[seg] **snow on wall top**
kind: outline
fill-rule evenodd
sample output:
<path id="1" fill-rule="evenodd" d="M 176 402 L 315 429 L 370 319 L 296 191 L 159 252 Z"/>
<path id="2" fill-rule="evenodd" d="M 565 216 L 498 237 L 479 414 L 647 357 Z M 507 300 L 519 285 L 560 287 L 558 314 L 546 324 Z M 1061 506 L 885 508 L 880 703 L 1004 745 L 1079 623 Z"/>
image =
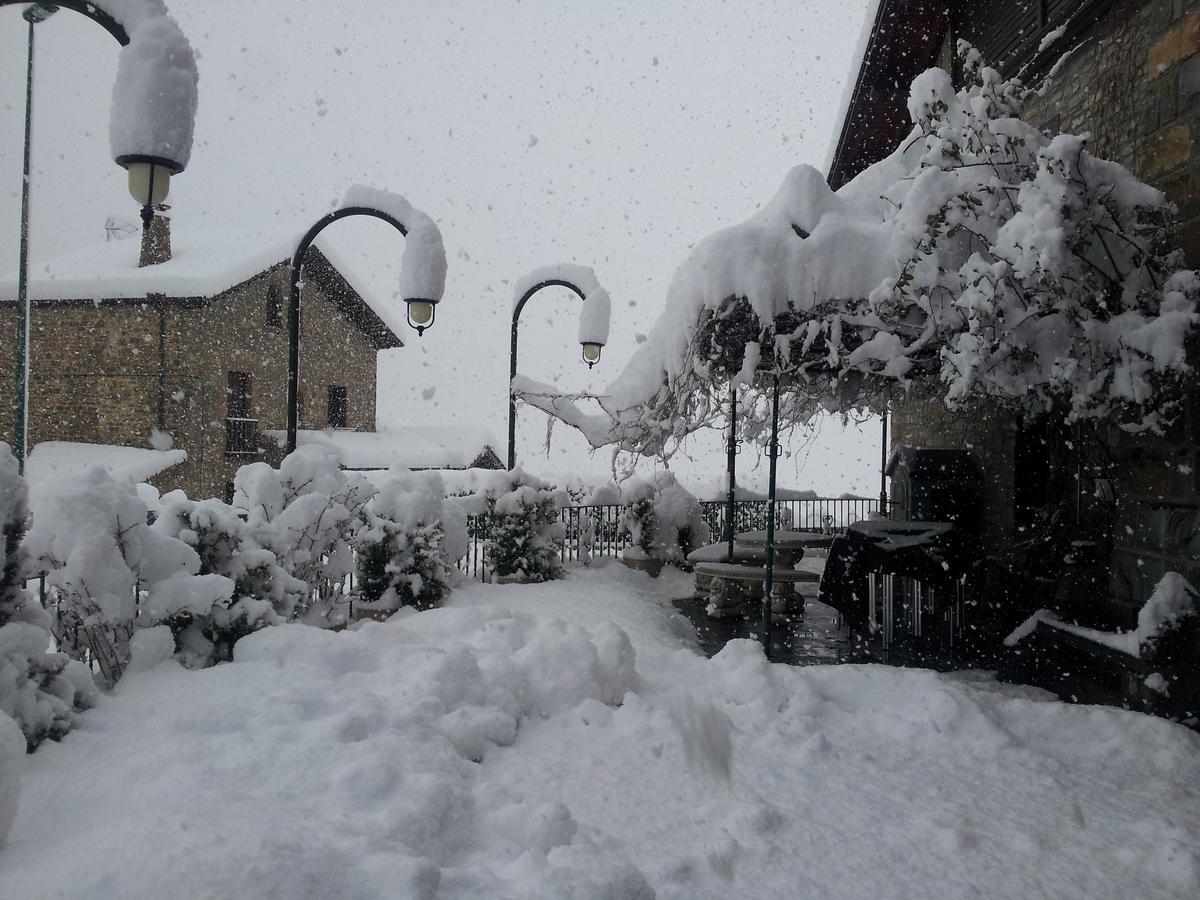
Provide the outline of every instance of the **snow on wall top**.
<path id="1" fill-rule="evenodd" d="M 469 467 L 487 447 L 494 450 L 499 444 L 489 432 L 480 428 L 445 426 L 414 426 L 387 431 L 361 432 L 334 430 L 300 430 L 297 436 L 298 446 L 313 444 L 331 447 L 338 455 L 341 465 L 350 469 L 388 469 L 395 466 L 411 469 L 457 469 Z M 284 432 L 269 432 L 269 436 L 282 439 Z"/>
<path id="2" fill-rule="evenodd" d="M 172 161 L 182 169 L 189 163 L 198 98 L 198 72 L 194 53 L 187 40 L 160 0 L 97 0 L 96 5 L 126 29 L 131 42 L 120 51 L 110 116 L 110 147 L 114 159 L 133 155 L 157 157 Z"/>
<path id="3" fill-rule="evenodd" d="M 27 460 L 26 475 L 32 489 L 36 491 L 42 486 L 60 483 L 64 479 L 77 476 L 94 466 L 99 465 L 107 469 L 116 477 L 129 479 L 135 482 L 144 481 L 187 459 L 187 452 L 181 449 L 157 450 L 129 446 L 60 441 L 48 441 L 37 444 L 33 447 Z"/>
<path id="4" fill-rule="evenodd" d="M 513 307 L 514 311 L 526 293 L 544 282 L 565 281 L 575 285 L 583 295 L 584 301 L 580 313 L 578 336 L 580 342 L 606 344 L 609 332 L 611 300 L 608 292 L 600 283 L 592 267 L 569 263 L 558 263 L 537 268 L 516 279 L 513 290 Z"/>
<path id="5" fill-rule="evenodd" d="M 352 185 L 343 196 L 342 207 L 357 206 L 365 207 L 385 213 L 402 224 L 407 232 L 401 262 L 399 281 L 399 295 L 403 300 L 416 299 L 440 301 L 444 294 L 447 265 L 442 235 L 432 218 L 414 207 L 401 195 L 362 185 Z"/>

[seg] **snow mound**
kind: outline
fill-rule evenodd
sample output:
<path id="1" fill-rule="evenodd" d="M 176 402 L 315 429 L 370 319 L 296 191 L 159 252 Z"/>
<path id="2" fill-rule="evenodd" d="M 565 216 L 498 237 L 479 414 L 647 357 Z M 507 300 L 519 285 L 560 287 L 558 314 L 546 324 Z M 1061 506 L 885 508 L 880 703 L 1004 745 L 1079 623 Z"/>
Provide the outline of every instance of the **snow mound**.
<path id="1" fill-rule="evenodd" d="M 1194 896 L 1200 885 L 1200 814 L 1190 797 L 1200 773 L 1200 737 L 1177 725 L 1124 711 L 1063 705 L 1032 689 L 1000 685 L 981 675 L 861 666 L 795 668 L 770 664 L 752 641 L 734 641 L 709 661 L 643 626 L 636 658 L 626 634 L 603 619 L 662 607 L 614 567 L 535 587 L 473 586 L 468 606 L 413 613 L 339 633 L 293 625 L 263 630 L 238 642 L 233 663 L 195 672 L 171 666 L 130 674 L 62 745 L 47 745 L 32 756 L 11 846 L 0 858 L 0 881 L 13 896 L 127 896 L 159 896 L 166 880 L 195 896 L 642 898 L 969 896 L 984 884 L 990 897 L 1164 898 Z M 550 609 L 591 623 L 587 630 L 546 614 Z"/>

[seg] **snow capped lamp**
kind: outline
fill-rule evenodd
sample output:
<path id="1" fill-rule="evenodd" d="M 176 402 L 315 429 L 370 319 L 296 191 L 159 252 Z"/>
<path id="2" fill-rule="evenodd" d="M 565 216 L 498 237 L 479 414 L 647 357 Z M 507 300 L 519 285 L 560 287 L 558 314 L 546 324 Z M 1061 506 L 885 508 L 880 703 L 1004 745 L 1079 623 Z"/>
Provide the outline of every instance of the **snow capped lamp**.
<path id="1" fill-rule="evenodd" d="M 583 361 L 591 368 L 600 360 L 602 349 L 607 341 L 609 330 L 611 301 L 608 291 L 596 284 L 587 294 L 586 300 L 581 305 L 579 333 Z"/>
<path id="2" fill-rule="evenodd" d="M 162 206 L 168 195 L 171 177 L 183 171 L 190 158 L 197 101 L 198 75 L 194 53 L 183 33 L 158 3 L 131 4 L 132 15 L 126 15 L 130 41 L 120 52 L 110 119 L 110 146 L 115 162 L 127 170 L 130 195 L 140 205 L 144 227 L 149 228 L 156 207 Z"/>

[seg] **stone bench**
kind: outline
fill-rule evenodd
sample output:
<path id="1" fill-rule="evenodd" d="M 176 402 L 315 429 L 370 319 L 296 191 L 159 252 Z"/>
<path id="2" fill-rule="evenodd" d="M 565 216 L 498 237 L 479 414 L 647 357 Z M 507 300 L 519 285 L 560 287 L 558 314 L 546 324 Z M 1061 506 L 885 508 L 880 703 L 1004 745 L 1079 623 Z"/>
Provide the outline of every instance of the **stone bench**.
<path id="1" fill-rule="evenodd" d="M 710 617 L 717 618 L 743 614 L 744 604 L 749 600 L 762 600 L 767 571 L 763 566 L 721 562 L 700 562 L 695 568 L 698 598 L 708 600 L 706 611 Z M 794 569 L 776 568 L 773 574 L 772 608 L 783 612 L 795 597 L 793 586 L 799 583 L 818 583 L 821 577 L 817 573 Z M 702 578 L 707 590 L 700 592 Z"/>

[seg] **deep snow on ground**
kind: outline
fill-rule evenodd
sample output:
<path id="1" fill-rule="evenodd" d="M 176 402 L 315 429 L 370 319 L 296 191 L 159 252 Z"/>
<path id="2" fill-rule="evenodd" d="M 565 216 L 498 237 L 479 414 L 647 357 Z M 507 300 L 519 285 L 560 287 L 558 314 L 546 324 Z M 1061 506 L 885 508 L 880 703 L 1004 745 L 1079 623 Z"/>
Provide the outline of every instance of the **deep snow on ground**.
<path id="1" fill-rule="evenodd" d="M 688 586 L 679 575 L 654 581 L 607 564 L 551 584 L 517 587 L 463 586 L 449 607 L 337 634 L 296 625 L 270 628 L 240 642 L 234 663 L 195 673 L 170 664 L 131 675 L 60 745 L 46 745 L 32 756 L 10 845 L 0 852 L 0 895 L 7 897 L 260 897 L 631 898 L 1196 897 L 1200 889 L 1200 736 L 1171 723 L 1117 710 L 1064 705 L 1037 691 L 998 685 L 985 676 L 871 666 L 793 668 L 767 663 L 754 643 L 736 642 L 710 661 L 688 648 L 688 628 L 674 620 L 668 599 Z"/>

